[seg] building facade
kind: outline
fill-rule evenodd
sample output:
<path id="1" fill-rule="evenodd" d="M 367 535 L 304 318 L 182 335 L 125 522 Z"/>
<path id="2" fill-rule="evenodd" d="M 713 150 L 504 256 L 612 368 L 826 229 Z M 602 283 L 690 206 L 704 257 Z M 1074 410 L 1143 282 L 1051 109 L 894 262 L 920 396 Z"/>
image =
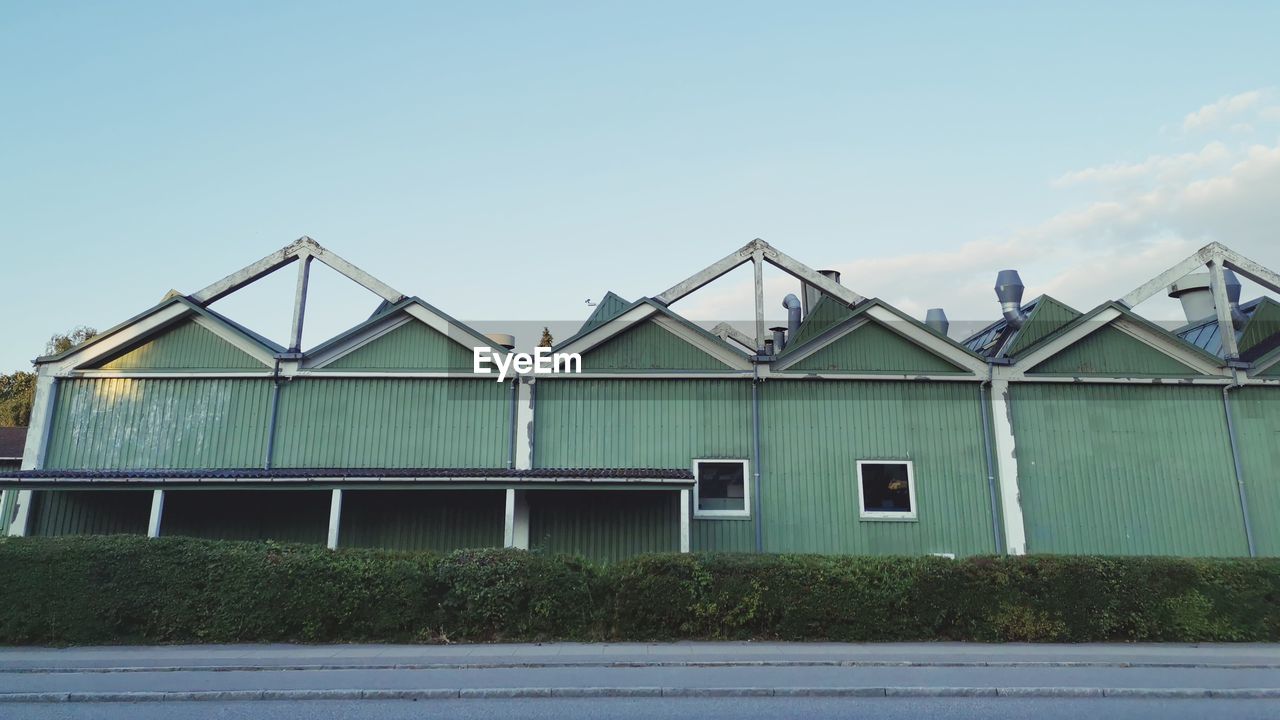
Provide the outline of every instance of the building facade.
<path id="1" fill-rule="evenodd" d="M 643 552 L 700 551 L 950 555 L 1050 553 L 1280 556 L 1280 305 L 1265 297 L 1241 305 L 1231 270 L 1280 292 L 1280 276 L 1215 243 L 1126 296 L 1083 313 L 1045 295 L 1023 304 L 1016 274 L 997 283 L 1005 317 L 961 342 L 950 339 L 940 317 L 925 324 L 757 240 L 660 294 L 630 302 L 609 293 L 578 332 L 554 349 L 581 357 L 581 373 L 518 374 L 499 383 L 473 366 L 474 348 L 502 356 L 510 350 L 420 299 L 403 295 L 306 238 L 195 294 L 176 296 L 65 354 L 38 359 L 37 398 L 21 471 L 0 474 L 9 534 L 127 533 L 327 543 L 331 547 L 430 549 L 513 546 L 609 561 Z M 317 259 L 380 295 L 384 302 L 368 321 L 312 349 L 300 348 L 309 267 Z M 290 263 L 299 270 L 291 346 L 280 346 L 212 311 L 210 303 Z M 746 262 L 757 268 L 755 336 L 725 325 L 709 331 L 672 311 L 671 304 Z M 784 300 L 792 319 L 772 334 L 764 328 L 762 268 L 771 264 L 796 277 L 799 295 Z M 1192 322 L 1171 332 L 1134 314 L 1132 306 L 1174 285 Z"/>

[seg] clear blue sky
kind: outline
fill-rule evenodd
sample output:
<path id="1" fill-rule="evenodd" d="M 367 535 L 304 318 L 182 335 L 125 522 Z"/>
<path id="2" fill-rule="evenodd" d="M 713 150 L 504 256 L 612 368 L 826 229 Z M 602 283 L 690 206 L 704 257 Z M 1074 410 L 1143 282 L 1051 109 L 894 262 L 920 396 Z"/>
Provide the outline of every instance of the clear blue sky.
<path id="1" fill-rule="evenodd" d="M 1050 288 L 1095 261 L 1110 266 L 1147 251 L 1151 257 L 1098 289 L 1123 292 L 1211 237 L 1278 267 L 1280 251 L 1249 229 L 1274 220 L 1275 203 L 1231 196 L 1200 213 L 1181 201 L 1155 216 L 1064 232 L 1053 221 L 1064 213 L 1137 202 L 1151 191 L 1192 192 L 1216 178 L 1257 186 L 1279 177 L 1265 152 L 1280 146 L 1274 88 L 1280 68 L 1278 3 L 751 3 L 443 3 L 410 2 L 22 3 L 0 3 L 0 265 L 4 290 L 0 371 L 24 369 L 51 333 L 86 323 L 104 329 L 154 304 L 172 287 L 189 293 L 305 234 L 407 293 L 417 294 L 459 318 L 507 323 L 580 320 L 606 288 L 630 298 L 655 293 L 756 236 L 808 263 L 845 267 L 857 290 L 917 309 L 940 304 L 964 313 L 996 314 L 989 287 L 1004 248 Z M 372 309 L 365 300 L 318 303 L 307 344 L 315 344 Z M 277 309 L 265 291 L 226 312 L 269 334 L 280 335 Z M 1069 172 L 1128 165 L 1139 181 L 1061 182 Z M 1250 91 L 1260 95 L 1194 122 L 1188 114 Z M 1216 142 L 1226 154 L 1196 162 Z M 1082 292 L 1085 307 L 1107 298 Z M 924 270 L 903 272 L 918 255 Z"/>

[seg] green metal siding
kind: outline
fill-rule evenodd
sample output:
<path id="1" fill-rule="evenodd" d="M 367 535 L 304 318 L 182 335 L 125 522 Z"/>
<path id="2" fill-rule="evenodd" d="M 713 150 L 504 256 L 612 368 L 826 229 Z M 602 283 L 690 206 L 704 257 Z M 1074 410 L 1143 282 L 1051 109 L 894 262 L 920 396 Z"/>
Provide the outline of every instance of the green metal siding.
<path id="1" fill-rule="evenodd" d="M 1068 306 L 1048 296 L 1041 296 L 1023 326 L 1019 329 L 1016 337 L 1006 352 L 1006 356 L 1013 357 L 1033 346 L 1047 336 L 1080 317 L 1080 313 Z"/>
<path id="2" fill-rule="evenodd" d="M 589 332 L 621 315 L 631 304 L 611 291 L 606 293 L 576 335 L 581 335 Z"/>
<path id="3" fill-rule="evenodd" d="M 958 367 L 875 322 L 871 321 L 791 366 L 788 371 L 840 372 L 949 373 L 965 372 Z"/>
<path id="4" fill-rule="evenodd" d="M 263 370 L 267 367 L 261 362 L 192 320 L 181 323 L 140 345 L 135 346 L 95 367 L 108 370 Z"/>
<path id="5" fill-rule="evenodd" d="M 695 458 L 751 458 L 751 380 L 649 379 L 639 380 L 543 379 L 536 386 L 535 464 L 539 467 L 584 467 L 689 468 Z"/>
<path id="6" fill-rule="evenodd" d="M 583 371 L 656 370 L 693 370 L 724 371 L 728 366 L 672 333 L 651 321 L 643 321 L 611 338 L 601 345 L 582 354 Z"/>
<path id="7" fill-rule="evenodd" d="M 784 355 L 794 349 L 798 349 L 808 342 L 852 317 L 854 311 L 823 294 L 804 318 L 800 326 L 792 337 L 788 338 L 787 348 L 783 351 Z"/>
<path id="8" fill-rule="evenodd" d="M 679 505 L 677 492 L 656 490 L 614 491 L 550 491 L 529 491 L 530 525 L 530 549 L 551 553 L 580 555 L 599 562 L 612 562 L 637 554 L 651 552 L 675 552 L 679 550 Z"/>
<path id="9" fill-rule="evenodd" d="M 331 492 L 327 491 L 276 490 L 256 491 L 207 490 L 170 490 L 166 492 L 160 535 L 236 540 L 267 540 L 323 544 L 327 539 Z"/>
<path id="10" fill-rule="evenodd" d="M 1266 370 L 1258 374 L 1263 377 L 1280 377 L 1280 363 L 1273 364 L 1273 365 Z"/>
<path id="11" fill-rule="evenodd" d="M 1019 486 L 1029 553 L 1144 555 L 1233 556 L 1247 553 L 1223 409 L 1220 387 L 1022 383 L 1012 387 L 1012 415 L 1019 469 Z"/>
<path id="12" fill-rule="evenodd" d="M 1250 510 L 1251 525 L 1258 554 L 1262 556 L 1280 556 L 1280 387 L 1247 387 L 1231 391 L 1233 415 Z"/>
<path id="13" fill-rule="evenodd" d="M 444 552 L 465 548 L 502 547 L 505 518 L 505 490 L 452 491 L 431 489 L 398 491 L 345 491 L 343 498 L 339 543 L 343 547 L 361 547 Z"/>
<path id="14" fill-rule="evenodd" d="M 506 467 L 510 453 L 511 385 L 488 379 L 429 378 L 307 378 L 294 380 L 282 387 L 274 463 L 278 467 Z"/>
<path id="15" fill-rule="evenodd" d="M 58 382 L 56 403 L 45 468 L 130 469 L 260 467 L 265 456 L 271 389 L 270 379 L 66 379 Z"/>
<path id="16" fill-rule="evenodd" d="M 67 490 L 35 491 L 30 526 L 30 534 L 44 537 L 70 535 L 146 534 L 149 520 L 152 495 L 151 491 L 127 490 L 123 491 L 113 490 L 82 491 Z"/>
<path id="17" fill-rule="evenodd" d="M 1197 371 L 1116 328 L 1108 326 L 1098 329 L 1064 350 L 1040 363 L 1030 371 L 1034 374 L 1056 374 L 1086 376 L 1140 377 L 1147 376 L 1189 376 L 1200 375 Z"/>
<path id="18" fill-rule="evenodd" d="M 470 372 L 473 367 L 472 351 L 440 332 L 415 318 L 406 323 L 326 365 L 322 370 L 453 370 Z"/>
<path id="19" fill-rule="evenodd" d="M 896 554 L 954 553 L 959 556 L 994 552 L 994 540 L 977 383 L 953 382 L 772 380 L 763 384 L 762 491 L 764 544 L 766 551 L 885 555 Z M 856 461 L 862 459 L 908 459 L 913 461 L 918 520 L 913 522 L 860 521 Z"/>
<path id="20" fill-rule="evenodd" d="M 1269 298 L 1263 297 L 1259 306 L 1254 311 L 1243 331 L 1238 342 L 1238 350 L 1243 353 L 1273 336 L 1280 331 L 1280 304 Z"/>

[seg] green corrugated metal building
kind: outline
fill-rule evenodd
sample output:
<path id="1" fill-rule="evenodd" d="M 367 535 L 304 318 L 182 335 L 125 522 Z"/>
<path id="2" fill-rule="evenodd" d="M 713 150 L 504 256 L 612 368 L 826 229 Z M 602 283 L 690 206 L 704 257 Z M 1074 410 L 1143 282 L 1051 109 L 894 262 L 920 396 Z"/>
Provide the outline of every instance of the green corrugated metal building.
<path id="1" fill-rule="evenodd" d="M 575 335 L 556 346 L 558 373 L 524 370 L 504 379 L 476 369 L 474 349 L 502 357 L 510 350 L 418 298 L 403 295 L 306 238 L 194 294 L 177 295 L 65 354 L 39 359 L 36 406 L 22 471 L 0 474 L 0 525 L 12 534 L 130 533 L 326 543 L 331 547 L 430 549 L 513 546 L 609 561 L 642 552 L 710 551 L 893 554 L 1085 553 L 1232 556 L 1280 555 L 1280 305 L 1267 297 L 1240 304 L 1231 268 L 1277 291 L 1280 276 L 1220 245 L 1212 244 L 1124 298 L 1082 313 L 1046 295 L 1023 304 L 1020 283 L 1002 273 L 997 289 L 1004 317 L 958 343 L 939 322 L 922 323 L 879 300 L 862 296 L 757 240 L 661 294 L 631 302 L 609 292 Z M 317 259 L 383 297 L 369 320 L 308 350 L 301 342 L 309 266 Z M 288 347 L 273 343 L 211 310 L 209 304 L 290 263 L 299 270 L 295 323 Z M 710 331 L 673 311 L 673 303 L 745 262 L 757 268 L 755 335 L 724 324 Z M 771 335 L 764 329 L 762 268 L 769 263 L 796 277 L 800 296 L 786 298 L 790 325 Z M 1136 315 L 1132 306 L 1172 284 L 1192 321 L 1167 330 Z"/>

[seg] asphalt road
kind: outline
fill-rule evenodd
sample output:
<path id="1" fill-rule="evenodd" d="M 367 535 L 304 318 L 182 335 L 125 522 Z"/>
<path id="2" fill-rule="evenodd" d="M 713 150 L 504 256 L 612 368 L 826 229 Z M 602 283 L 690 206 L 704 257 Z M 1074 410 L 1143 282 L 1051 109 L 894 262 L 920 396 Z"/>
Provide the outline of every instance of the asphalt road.
<path id="1" fill-rule="evenodd" d="M 218 703 L 213 702 L 10 705 L 0 707 L 0 714 L 7 720 L 281 720 L 414 720 L 431 719 L 488 720 L 502 718 L 525 720 L 572 720 L 591 718 L 663 720 L 785 720 L 793 718 L 904 720 L 943 718 L 950 720 L 1076 720 L 1081 717 L 1102 720 L 1205 720 L 1211 718 L 1229 718 L 1233 720 L 1275 720 L 1280 714 L 1278 701 L 1256 700 L 1019 699 L 1007 698 L 900 698 L 862 699 L 786 698 L 564 699 L 550 698 L 517 700 L 343 701 L 278 702 L 264 701 Z"/>

